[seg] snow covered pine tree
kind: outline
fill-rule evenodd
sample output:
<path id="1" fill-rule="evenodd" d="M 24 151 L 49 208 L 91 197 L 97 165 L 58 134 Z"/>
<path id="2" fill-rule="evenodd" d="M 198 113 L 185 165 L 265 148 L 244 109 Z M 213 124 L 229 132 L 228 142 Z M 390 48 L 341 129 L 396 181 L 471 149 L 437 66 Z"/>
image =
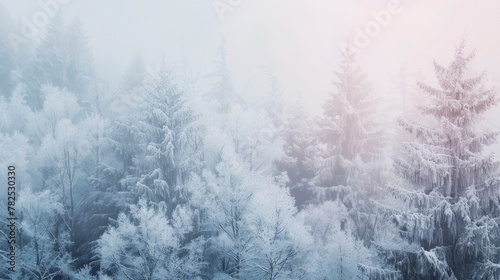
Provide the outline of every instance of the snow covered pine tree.
<path id="1" fill-rule="evenodd" d="M 404 144 L 405 153 L 403 157 L 396 159 L 395 167 L 399 174 L 412 186 L 409 190 L 394 186 L 389 189 L 396 198 L 406 204 L 404 211 L 392 214 L 392 220 L 398 229 L 397 234 L 415 250 L 400 251 L 399 258 L 396 252 L 386 252 L 406 279 L 500 279 L 500 270 L 498 249 L 498 215 L 500 209 L 498 187 L 498 164 L 492 153 L 485 153 L 484 149 L 495 142 L 498 132 L 478 132 L 478 125 L 486 111 L 497 103 L 494 89 L 487 89 L 483 84 L 484 73 L 476 77 L 468 77 L 468 65 L 475 56 L 475 51 L 468 55 L 464 55 L 465 43 L 463 39 L 456 48 L 454 59 L 447 69 L 434 62 L 434 67 L 440 90 L 420 82 L 419 87 L 429 96 L 429 105 L 420 108 L 421 115 L 428 118 L 429 126 L 403 120 L 399 121 L 400 125 L 413 136 L 415 140 Z"/>
<path id="2" fill-rule="evenodd" d="M 355 234 L 367 243 L 371 240 L 374 219 L 370 202 L 377 188 L 381 183 L 382 163 L 383 135 L 375 119 L 377 100 L 370 96 L 370 86 L 365 74 L 355 61 L 355 55 L 352 50 L 346 49 L 343 53 L 343 59 L 339 67 L 340 71 L 335 71 L 335 77 L 334 84 L 337 89 L 329 94 L 329 98 L 323 106 L 323 115 L 318 123 L 319 140 L 324 146 L 325 151 L 318 161 L 320 166 L 313 191 L 316 200 L 322 201 L 329 200 L 337 200 L 346 206 L 349 212 L 350 220 L 353 224 L 352 228 Z"/>
<path id="3" fill-rule="evenodd" d="M 319 187 L 316 191 L 318 195 L 323 196 L 320 200 L 333 199 L 345 192 L 349 192 L 353 190 L 344 190 L 348 186 L 359 191 L 366 191 L 368 186 L 376 185 L 376 172 L 375 164 L 380 157 L 381 137 L 381 131 L 374 121 L 374 116 L 376 101 L 370 98 L 370 86 L 363 71 L 355 62 L 355 55 L 349 48 L 343 52 L 343 60 L 340 66 L 340 72 L 335 72 L 336 78 L 334 84 L 337 90 L 329 94 L 329 98 L 323 107 L 323 115 L 318 123 L 320 140 L 326 147 L 322 168 L 319 172 Z M 345 201 L 348 205 L 354 203 Z"/>

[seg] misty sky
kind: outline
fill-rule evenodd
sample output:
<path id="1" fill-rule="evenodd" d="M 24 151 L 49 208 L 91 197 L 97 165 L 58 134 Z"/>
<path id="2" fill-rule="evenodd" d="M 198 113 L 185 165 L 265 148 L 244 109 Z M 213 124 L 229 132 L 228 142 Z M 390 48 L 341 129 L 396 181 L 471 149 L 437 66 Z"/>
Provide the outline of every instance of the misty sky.
<path id="1" fill-rule="evenodd" d="M 85 25 L 101 77 L 112 80 L 120 76 L 134 53 L 141 50 L 149 67 L 154 68 L 162 56 L 176 67 L 188 62 L 194 74 L 201 78 L 212 71 L 215 57 L 222 38 L 225 38 L 229 64 L 237 89 L 249 98 L 256 96 L 263 85 L 262 65 L 271 65 L 287 94 L 292 95 L 301 94 L 309 109 L 317 113 L 331 86 L 332 71 L 340 61 L 339 44 L 354 37 L 356 28 L 363 29 L 373 18 L 372 12 L 388 9 L 391 0 L 368 1 L 354 0 L 337 1 L 317 0 L 243 0 L 220 19 L 215 9 L 213 0 L 172 0 L 124 1 L 68 0 L 67 4 L 61 6 L 67 20 L 78 16 Z M 472 1 L 460 1 L 400 0 L 399 5 L 400 12 L 393 15 L 388 25 L 382 29 L 360 53 L 359 60 L 369 76 L 376 94 L 384 95 L 393 88 L 391 81 L 403 64 L 411 72 L 419 72 L 432 81 L 432 59 L 447 65 L 451 58 L 454 44 L 463 36 L 467 38 L 470 51 L 475 47 L 478 51 L 473 70 L 480 71 L 486 68 L 494 81 L 500 80 L 500 38 L 496 36 L 500 22 L 500 2 L 488 0 Z M 15 17 L 31 19 L 40 8 L 37 0 L 14 1 L 0 0 Z"/>

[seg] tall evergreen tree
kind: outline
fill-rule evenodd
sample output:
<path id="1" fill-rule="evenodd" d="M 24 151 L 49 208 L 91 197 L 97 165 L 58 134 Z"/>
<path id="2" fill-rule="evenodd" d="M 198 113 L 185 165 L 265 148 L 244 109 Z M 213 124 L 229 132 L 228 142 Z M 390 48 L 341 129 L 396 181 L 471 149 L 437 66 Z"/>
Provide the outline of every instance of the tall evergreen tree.
<path id="1" fill-rule="evenodd" d="M 49 23 L 45 34 L 36 48 L 35 52 L 35 56 L 30 74 L 25 76 L 25 82 L 29 87 L 30 96 L 28 98 L 29 103 L 33 108 L 38 109 L 42 107 L 44 98 L 40 90 L 43 85 L 48 84 L 63 89 L 65 84 L 66 76 L 65 46 L 64 41 L 64 26 L 61 14 L 57 14 Z"/>
<path id="2" fill-rule="evenodd" d="M 124 180 L 125 184 L 132 187 L 137 194 L 144 195 L 149 199 L 167 201 L 170 209 L 180 202 L 181 196 L 180 188 L 192 172 L 200 171 L 203 166 L 202 139 L 204 128 L 199 121 L 197 116 L 193 110 L 185 93 L 179 87 L 172 73 L 164 67 L 155 74 L 152 80 L 146 84 L 146 92 L 137 112 L 133 117 L 133 121 L 127 130 L 134 135 L 133 139 L 139 140 L 138 149 L 133 158 L 135 173 Z"/>
<path id="3" fill-rule="evenodd" d="M 300 101 L 298 101 L 285 110 L 283 127 L 281 133 L 284 144 L 284 156 L 275 162 L 275 167 L 278 174 L 285 172 L 288 178 L 287 185 L 290 189 L 291 194 L 295 198 L 297 207 L 301 207 L 311 199 L 309 188 L 315 175 L 314 162 L 318 154 L 318 140 L 314 137 L 313 122 L 305 111 Z"/>
<path id="4" fill-rule="evenodd" d="M 436 88 L 420 83 L 420 89 L 429 96 L 429 104 L 420 109 L 422 115 L 430 117 L 426 125 L 400 120 L 401 126 L 413 135 L 414 141 L 405 143 L 405 153 L 395 160 L 395 169 L 404 180 L 388 188 L 389 192 L 394 199 L 392 204 L 378 205 L 385 210 L 380 212 L 383 217 L 379 230 L 387 237 L 388 228 L 394 226 L 394 233 L 388 242 L 379 242 L 381 255 L 400 271 L 404 279 L 497 279 L 500 272 L 499 265 L 498 239 L 500 235 L 498 221 L 500 195 L 498 191 L 498 164 L 494 159 L 493 154 L 484 152 L 485 147 L 494 143 L 498 132 L 478 132 L 478 124 L 484 113 L 496 103 L 495 90 L 483 87 L 482 80 L 485 74 L 470 78 L 468 68 L 476 52 L 465 55 L 465 41 L 461 41 L 455 50 L 454 59 L 447 69 L 434 62 L 435 72 L 440 88 Z M 407 183 L 411 184 L 411 188 L 400 188 Z M 396 248 L 390 244 L 407 244 Z"/>
<path id="5" fill-rule="evenodd" d="M 125 73 L 123 77 L 122 86 L 124 90 L 132 90 L 142 86 L 146 75 L 146 69 L 143 56 L 140 52 L 133 56 Z"/>
<path id="6" fill-rule="evenodd" d="M 343 59 L 340 65 L 340 70 L 334 72 L 336 77 L 334 83 L 336 90 L 329 93 L 329 98 L 323 106 L 323 114 L 318 123 L 320 140 L 326 147 L 321 164 L 323 168 L 319 169 L 318 186 L 316 190 L 320 196 L 332 198 L 346 191 L 345 187 L 350 187 L 346 192 L 351 192 L 353 187 L 361 191 L 367 191 L 376 185 L 380 175 L 379 161 L 382 144 L 382 134 L 374 120 L 376 101 L 370 97 L 370 87 L 365 75 L 356 63 L 354 53 L 348 49 L 343 52 Z"/>
<path id="7" fill-rule="evenodd" d="M 83 24 L 79 19 L 75 19 L 68 27 L 65 31 L 65 43 L 67 59 L 65 88 L 75 93 L 79 101 L 85 104 L 89 103 L 92 96 L 90 95 L 93 90 L 94 80 L 94 69 L 92 53 L 84 28 Z"/>
<path id="8" fill-rule="evenodd" d="M 50 22 L 43 37 L 36 47 L 35 56 L 30 74 L 25 76 L 25 83 L 29 85 L 31 94 L 28 99 L 33 108 L 40 109 L 42 105 L 43 97 L 41 90 L 43 85 L 50 85 L 64 89 L 68 89 L 74 93 L 80 103 L 85 103 L 89 102 L 89 94 L 92 89 L 94 78 L 93 61 L 91 52 L 84 32 L 82 23 L 76 19 L 68 28 L 64 22 L 62 16 L 59 12 Z"/>
<path id="9" fill-rule="evenodd" d="M 468 55 L 464 55 L 465 43 L 463 40 L 456 48 L 454 59 L 446 69 L 434 61 L 434 68 L 440 89 L 421 83 L 419 85 L 422 91 L 428 95 L 430 101 L 428 105 L 420 108 L 421 115 L 433 117 L 435 126 L 426 125 L 400 120 L 401 126 L 415 137 L 416 141 L 410 142 L 405 145 L 406 158 L 399 160 L 396 165 L 398 171 L 408 180 L 418 186 L 425 186 L 429 190 L 436 190 L 445 196 L 457 198 L 465 195 L 465 191 L 471 186 L 481 186 L 497 172 L 498 163 L 494 159 L 494 154 L 483 154 L 484 148 L 494 143 L 499 132 L 478 132 L 477 123 L 482 120 L 484 113 L 496 104 L 497 100 L 495 91 L 484 87 L 482 83 L 484 73 L 476 77 L 468 77 L 467 72 L 470 61 L 475 57 L 475 51 Z"/>
<path id="10" fill-rule="evenodd" d="M 215 79 L 212 89 L 208 95 L 212 100 L 216 100 L 219 102 L 218 107 L 219 111 L 226 112 L 230 110 L 231 104 L 238 104 L 242 106 L 242 107 L 246 107 L 246 103 L 242 96 L 238 94 L 235 88 L 232 80 L 230 74 L 227 63 L 227 55 L 225 47 L 225 41 L 223 41 L 219 49 L 219 52 L 216 71 L 209 76 L 216 78 Z"/>

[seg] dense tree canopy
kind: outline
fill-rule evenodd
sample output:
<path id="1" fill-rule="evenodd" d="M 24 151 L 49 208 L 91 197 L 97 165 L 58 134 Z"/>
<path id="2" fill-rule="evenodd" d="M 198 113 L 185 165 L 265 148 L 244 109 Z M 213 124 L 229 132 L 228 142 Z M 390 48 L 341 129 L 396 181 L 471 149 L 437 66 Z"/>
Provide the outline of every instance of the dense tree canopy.
<path id="1" fill-rule="evenodd" d="M 476 75 L 470 70 L 476 52 L 467 53 L 464 40 L 457 45 L 452 62 L 446 67 L 433 62 L 436 85 L 418 82 L 420 113 L 405 112 L 399 122 L 399 136 L 384 128 L 385 121 L 377 107 L 381 103 L 352 51 L 344 50 L 319 116 L 313 116 L 304 106 L 303 99 L 289 99 L 268 67 L 265 73 L 271 81 L 262 100 L 247 100 L 234 84 L 228 56 L 223 45 L 215 56 L 214 70 L 198 85 L 163 58 L 152 72 L 141 54 L 135 55 L 114 84 L 99 76 L 83 24 L 77 20 L 68 22 L 59 14 L 54 16 L 37 39 L 14 46 L 8 33 L 18 27 L 5 8 L 0 8 L 0 158 L 16 166 L 19 174 L 17 203 L 18 221 L 16 246 L 18 259 L 17 272 L 0 271 L 1 279 L 410 279 L 500 279 L 499 228 L 500 203 L 498 163 L 488 147 L 494 144 L 499 132 L 487 130 L 481 121 L 497 104 L 496 90 L 484 84 L 485 73 Z M 10 247 L 4 241 L 0 245 L 1 260 L 5 261 Z M 11 233 L 7 224 L 1 222 L 0 232 L 4 237 Z M 397 88 L 406 91 L 408 86 L 404 78 Z M 0 219 L 7 222 L 7 213 L 0 211 Z M 0 195 L 0 201 L 6 205 L 7 198 Z"/>

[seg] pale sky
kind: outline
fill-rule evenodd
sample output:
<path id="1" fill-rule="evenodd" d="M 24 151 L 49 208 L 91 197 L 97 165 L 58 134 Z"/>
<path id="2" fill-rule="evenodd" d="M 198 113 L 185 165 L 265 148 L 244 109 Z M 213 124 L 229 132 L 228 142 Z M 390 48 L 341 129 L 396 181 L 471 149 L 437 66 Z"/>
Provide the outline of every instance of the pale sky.
<path id="1" fill-rule="evenodd" d="M 473 67 L 479 71 L 485 69 L 491 74 L 494 80 L 500 80 L 500 37 L 496 35 L 500 26 L 500 1 L 482 0 L 475 1 L 463 0 L 401 0 L 394 4 L 389 0 L 272 0 L 166 0 L 128 1 L 66 0 L 67 4 L 59 5 L 68 20 L 77 16 L 85 25 L 97 64 L 104 77 L 112 79 L 122 74 L 107 69 L 124 69 L 135 52 L 142 51 L 148 65 L 153 69 L 162 56 L 174 65 L 180 65 L 187 60 L 194 72 L 202 77 L 213 70 L 213 64 L 221 39 L 225 38 L 229 64 L 237 89 L 250 98 L 259 94 L 263 79 L 260 70 L 262 65 L 271 65 L 285 92 L 290 95 L 301 93 L 308 108 L 316 114 L 331 87 L 332 71 L 340 61 L 339 44 L 356 36 L 356 28 L 364 29 L 375 19 L 371 12 L 387 10 L 390 5 L 397 5 L 399 13 L 392 14 L 387 26 L 381 26 L 380 30 L 361 51 L 359 59 L 372 83 L 375 94 L 383 95 L 392 89 L 391 81 L 403 64 L 412 72 L 422 71 L 426 77 L 432 78 L 432 59 L 447 65 L 450 60 L 454 45 L 464 35 L 468 40 L 469 51 L 476 47 L 478 53 Z M 26 0 L 15 2 L 8 0 L 0 0 L 15 16 L 31 19 L 36 12 L 41 10 L 37 0 Z M 222 21 L 214 7 L 214 3 L 236 3 L 232 10 L 226 12 Z"/>

